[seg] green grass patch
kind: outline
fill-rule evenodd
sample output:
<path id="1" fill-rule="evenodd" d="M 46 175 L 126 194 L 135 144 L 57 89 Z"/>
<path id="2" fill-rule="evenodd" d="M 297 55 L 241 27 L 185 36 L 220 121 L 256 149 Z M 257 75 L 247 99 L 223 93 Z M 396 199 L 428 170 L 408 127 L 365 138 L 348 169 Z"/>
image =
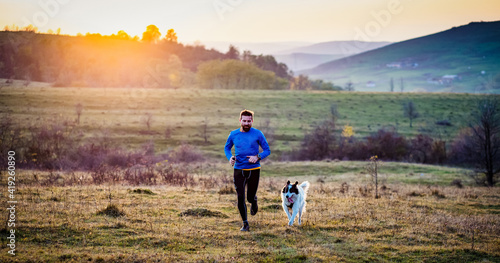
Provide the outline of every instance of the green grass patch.
<path id="1" fill-rule="evenodd" d="M 19 201 L 23 203 L 16 231 L 16 241 L 19 246 L 14 258 L 5 253 L 0 254 L 0 262 L 56 262 L 73 260 L 94 262 L 169 261 L 195 262 L 200 261 L 235 262 L 443 262 L 457 261 L 476 262 L 496 262 L 500 260 L 500 254 L 498 250 L 500 230 L 497 226 L 500 194 L 493 188 L 431 186 L 397 183 L 389 183 L 379 199 L 374 199 L 372 185 L 365 181 L 349 182 L 349 189 L 341 193 L 341 182 L 322 177 L 324 182 L 311 181 L 306 212 L 303 216 L 303 224 L 290 226 L 279 202 L 280 189 L 269 187 L 282 177 L 262 177 L 258 193 L 260 210 L 256 216 L 249 216 L 250 232 L 240 232 L 241 222 L 236 206 L 236 195 L 218 195 L 218 185 L 213 188 L 159 187 L 153 188 L 156 195 L 134 194 L 132 199 L 128 186 L 112 185 L 105 187 L 95 186 L 19 187 Z M 106 207 L 111 193 L 112 203 L 127 215 L 118 217 L 96 215 L 99 207 Z M 52 202 L 48 198 L 65 192 L 60 202 Z M 357 189 L 367 186 L 368 196 L 362 195 Z M 432 194 L 437 190 L 446 197 L 439 198 Z M 31 192 L 37 192 L 40 199 L 32 197 Z M 200 208 L 189 208 L 195 203 Z M 413 191 L 423 195 L 412 196 Z"/>

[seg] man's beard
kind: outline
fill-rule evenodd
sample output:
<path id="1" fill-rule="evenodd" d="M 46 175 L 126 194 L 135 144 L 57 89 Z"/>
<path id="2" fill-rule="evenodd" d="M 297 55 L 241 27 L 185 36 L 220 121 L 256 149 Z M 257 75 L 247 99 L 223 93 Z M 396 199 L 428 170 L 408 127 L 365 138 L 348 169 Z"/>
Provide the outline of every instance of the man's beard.
<path id="1" fill-rule="evenodd" d="M 247 132 L 251 129 L 251 125 L 243 125 L 241 126 L 243 130 L 243 131 Z"/>

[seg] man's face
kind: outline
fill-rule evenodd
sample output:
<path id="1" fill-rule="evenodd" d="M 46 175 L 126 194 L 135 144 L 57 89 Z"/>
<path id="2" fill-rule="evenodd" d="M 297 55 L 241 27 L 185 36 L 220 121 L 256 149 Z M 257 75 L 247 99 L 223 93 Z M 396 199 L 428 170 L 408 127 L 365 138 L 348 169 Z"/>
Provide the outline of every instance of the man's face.
<path id="1" fill-rule="evenodd" d="M 240 121 L 241 126 L 244 131 L 247 132 L 249 131 L 252 126 L 253 122 L 252 116 L 241 116 Z"/>

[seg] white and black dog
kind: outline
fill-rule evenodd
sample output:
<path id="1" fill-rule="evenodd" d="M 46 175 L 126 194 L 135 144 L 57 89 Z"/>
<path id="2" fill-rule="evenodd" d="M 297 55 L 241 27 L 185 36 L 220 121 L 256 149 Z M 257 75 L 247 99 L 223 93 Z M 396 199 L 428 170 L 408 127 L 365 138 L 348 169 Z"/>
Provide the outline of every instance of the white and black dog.
<path id="1" fill-rule="evenodd" d="M 283 189 L 281 194 L 282 202 L 282 206 L 284 210 L 288 217 L 289 221 L 288 225 L 293 225 L 295 218 L 298 213 L 298 224 L 301 225 L 302 221 L 301 219 L 302 215 L 305 211 L 307 191 L 308 191 L 310 185 L 308 181 L 305 181 L 301 184 L 299 186 L 297 181 L 292 185 L 289 180 L 286 185 Z M 290 215 L 289 209 L 293 210 L 292 211 L 292 215 Z"/>

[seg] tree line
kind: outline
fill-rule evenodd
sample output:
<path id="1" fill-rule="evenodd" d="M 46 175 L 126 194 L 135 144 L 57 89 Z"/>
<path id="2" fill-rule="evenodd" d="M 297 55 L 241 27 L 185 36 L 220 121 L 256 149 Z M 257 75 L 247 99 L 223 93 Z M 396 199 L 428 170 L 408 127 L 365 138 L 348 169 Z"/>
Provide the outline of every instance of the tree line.
<path id="1" fill-rule="evenodd" d="M 149 25 L 140 38 L 136 36 L 132 37 L 123 30 L 111 35 L 91 34 L 72 36 L 51 33 L 47 34 L 39 33 L 35 27 L 18 28 L 13 26 L 4 28 L 0 33 L 0 78 L 26 80 L 26 84 L 32 81 L 48 82 L 60 87 L 74 86 L 83 87 L 137 87 L 180 88 L 196 86 L 202 88 L 265 89 L 293 89 L 304 90 L 308 89 L 341 90 L 342 88 L 320 80 L 311 80 L 306 76 L 301 75 L 297 76 L 284 64 L 279 62 L 271 55 L 255 55 L 248 51 L 241 53 L 233 46 L 225 53 L 199 45 L 186 45 L 178 42 L 177 32 L 170 28 L 162 39 L 160 29 L 154 25 Z"/>

